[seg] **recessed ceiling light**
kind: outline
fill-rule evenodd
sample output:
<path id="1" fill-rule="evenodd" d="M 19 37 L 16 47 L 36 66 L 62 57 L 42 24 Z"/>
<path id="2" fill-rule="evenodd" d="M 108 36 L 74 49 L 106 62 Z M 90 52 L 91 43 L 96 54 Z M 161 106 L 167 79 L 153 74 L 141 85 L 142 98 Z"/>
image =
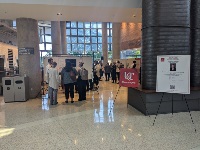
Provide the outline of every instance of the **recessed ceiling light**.
<path id="1" fill-rule="evenodd" d="M 57 15 L 63 15 L 61 13 L 57 13 Z"/>
<path id="2" fill-rule="evenodd" d="M 137 16 L 133 14 L 133 17 L 135 17 Z"/>

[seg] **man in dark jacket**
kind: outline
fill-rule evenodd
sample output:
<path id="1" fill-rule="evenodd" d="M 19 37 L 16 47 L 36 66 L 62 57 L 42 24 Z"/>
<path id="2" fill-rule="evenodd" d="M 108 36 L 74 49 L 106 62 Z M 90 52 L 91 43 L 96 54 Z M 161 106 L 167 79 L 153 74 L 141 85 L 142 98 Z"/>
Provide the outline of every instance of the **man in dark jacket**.
<path id="1" fill-rule="evenodd" d="M 106 81 L 109 81 L 110 77 L 111 69 L 111 65 L 110 67 L 109 63 L 107 63 L 104 68 L 105 71 Z"/>

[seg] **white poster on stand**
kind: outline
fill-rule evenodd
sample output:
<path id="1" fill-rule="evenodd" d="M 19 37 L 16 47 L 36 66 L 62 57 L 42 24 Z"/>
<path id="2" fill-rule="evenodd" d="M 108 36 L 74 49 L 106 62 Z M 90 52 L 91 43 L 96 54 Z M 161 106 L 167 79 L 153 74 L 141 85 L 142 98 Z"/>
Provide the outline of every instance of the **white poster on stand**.
<path id="1" fill-rule="evenodd" d="M 191 56 L 189 55 L 160 55 L 162 56 L 157 56 L 157 75 L 156 92 L 179 93 L 182 94 L 190 94 L 190 62 Z"/>

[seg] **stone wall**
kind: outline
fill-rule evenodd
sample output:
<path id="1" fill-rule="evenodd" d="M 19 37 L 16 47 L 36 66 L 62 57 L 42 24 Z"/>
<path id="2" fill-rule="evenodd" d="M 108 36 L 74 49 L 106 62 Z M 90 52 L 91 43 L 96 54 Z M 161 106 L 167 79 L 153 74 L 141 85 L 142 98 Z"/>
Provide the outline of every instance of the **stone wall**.
<path id="1" fill-rule="evenodd" d="M 121 44 L 120 48 L 121 50 L 125 50 L 130 49 L 137 48 L 141 47 L 141 39 L 142 33 L 141 29 L 142 27 L 142 23 L 122 23 L 121 28 Z"/>

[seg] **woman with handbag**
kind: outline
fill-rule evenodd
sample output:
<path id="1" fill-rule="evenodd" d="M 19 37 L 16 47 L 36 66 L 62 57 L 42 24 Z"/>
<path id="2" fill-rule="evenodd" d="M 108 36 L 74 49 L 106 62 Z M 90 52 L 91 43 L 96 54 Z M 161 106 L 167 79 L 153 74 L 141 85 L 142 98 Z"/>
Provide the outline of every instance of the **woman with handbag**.
<path id="1" fill-rule="evenodd" d="M 68 103 L 69 96 L 70 94 L 71 99 L 71 103 L 74 103 L 74 99 L 73 101 L 74 95 L 74 82 L 76 82 L 76 77 L 78 74 L 75 68 L 74 69 L 69 61 L 67 61 L 66 64 L 66 66 L 62 69 L 61 74 L 61 79 L 65 87 L 65 93 L 66 101 L 64 102 Z"/>

